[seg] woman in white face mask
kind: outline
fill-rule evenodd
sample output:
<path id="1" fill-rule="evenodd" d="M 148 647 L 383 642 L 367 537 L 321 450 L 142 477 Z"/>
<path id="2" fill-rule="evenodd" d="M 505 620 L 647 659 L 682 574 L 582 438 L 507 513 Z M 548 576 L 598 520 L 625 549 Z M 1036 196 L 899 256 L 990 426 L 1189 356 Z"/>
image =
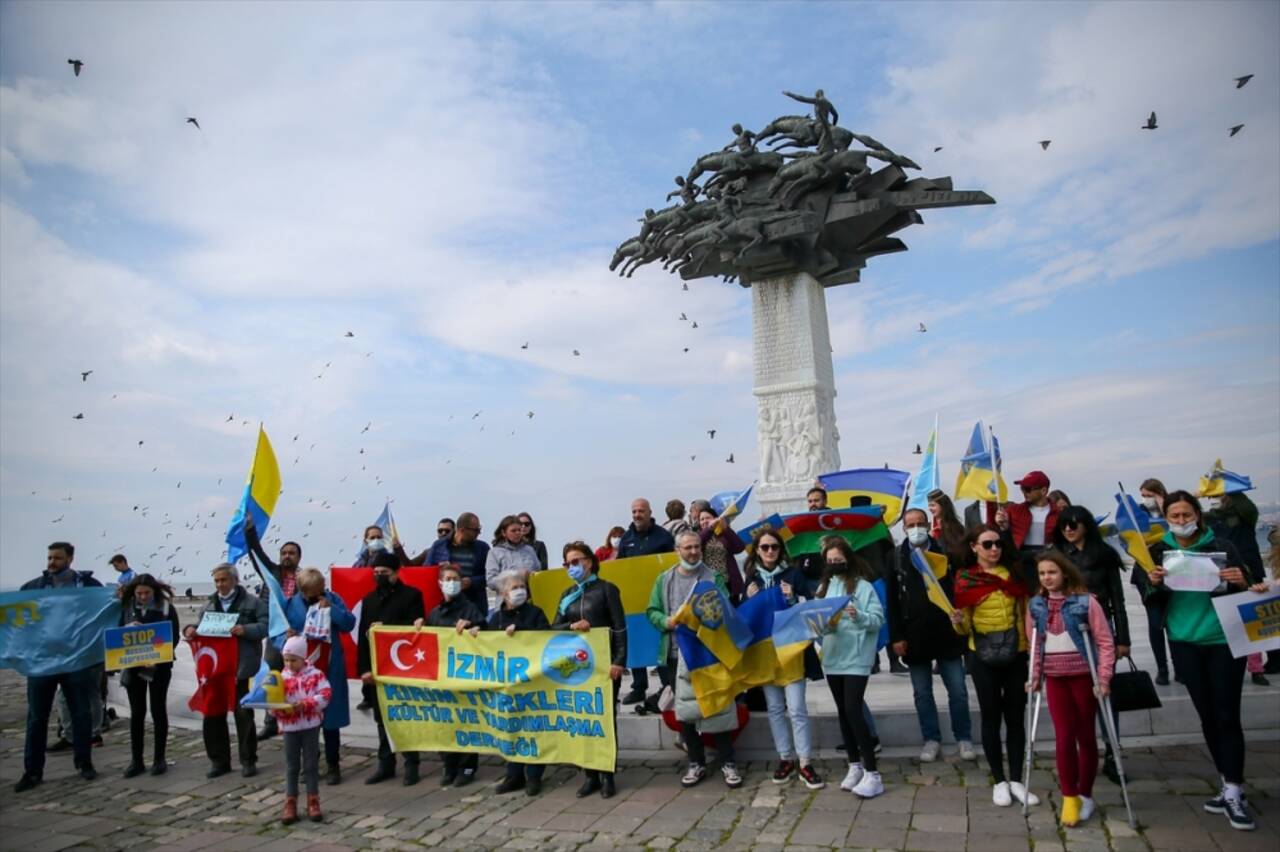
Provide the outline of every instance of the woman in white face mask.
<path id="1" fill-rule="evenodd" d="M 1196 497 L 1185 491 L 1173 491 L 1164 500 L 1164 516 L 1170 531 L 1150 549 L 1157 567 L 1151 572 L 1145 596 L 1164 600 L 1171 655 L 1198 714 L 1209 750 L 1224 783 L 1221 793 L 1203 804 L 1207 812 L 1225 814 L 1232 828 L 1251 831 L 1255 826 L 1242 794 L 1245 753 L 1245 744 L 1240 715 L 1242 686 L 1246 659 L 1233 657 L 1211 598 L 1245 590 L 1266 591 L 1262 575 L 1253 576 L 1245 569 L 1236 547 L 1204 525 L 1202 509 Z M 1225 565 L 1218 573 L 1220 585 L 1210 592 L 1168 588 L 1166 567 L 1185 552 L 1223 554 Z"/>
<path id="2" fill-rule="evenodd" d="M 501 604 L 491 613 L 488 622 L 488 629 L 503 631 L 516 642 L 523 641 L 516 635 L 519 630 L 550 630 L 550 624 L 543 611 L 533 604 L 529 598 L 527 574 L 514 572 L 499 574 L 494 584 Z M 504 794 L 523 789 L 530 798 L 540 793 L 545 764 L 507 762 L 505 776 L 496 789 L 496 793 Z"/>
<path id="3" fill-rule="evenodd" d="M 625 529 L 620 526 L 614 526 L 609 531 L 603 545 L 593 552 L 597 562 L 602 562 L 611 560 L 617 558 L 618 551 Z"/>
<path id="4" fill-rule="evenodd" d="M 1169 685 L 1169 667 L 1165 633 L 1165 611 L 1163 598 L 1141 594 L 1147 585 L 1145 571 L 1135 570 L 1130 574 L 1130 583 L 1138 588 L 1147 614 L 1148 638 L 1157 666 L 1156 685 Z M 1160 479 L 1148 478 L 1142 482 L 1139 491 L 1139 503 L 1153 519 L 1163 523 L 1163 508 L 1167 491 Z"/>

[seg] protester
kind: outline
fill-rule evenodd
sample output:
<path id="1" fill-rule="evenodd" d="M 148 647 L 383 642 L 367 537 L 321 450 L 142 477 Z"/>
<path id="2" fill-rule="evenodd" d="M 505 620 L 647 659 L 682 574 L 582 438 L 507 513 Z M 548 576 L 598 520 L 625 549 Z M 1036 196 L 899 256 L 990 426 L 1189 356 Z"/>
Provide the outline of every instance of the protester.
<path id="1" fill-rule="evenodd" d="M 444 540 L 448 539 L 454 535 L 456 528 L 456 522 L 451 518 L 445 517 L 440 520 L 437 525 L 437 540 Z"/>
<path id="2" fill-rule="evenodd" d="M 673 537 L 683 531 L 693 528 L 685 517 L 686 511 L 685 504 L 678 499 L 672 499 L 665 504 L 665 512 L 667 519 L 662 525 Z"/>
<path id="3" fill-rule="evenodd" d="M 930 537 L 941 545 L 942 551 L 947 557 L 953 571 L 958 567 L 968 564 L 969 559 L 968 550 L 965 540 L 967 534 L 965 526 L 960 520 L 950 497 L 940 490 L 934 490 L 927 495 L 929 512 L 931 517 Z"/>
<path id="4" fill-rule="evenodd" d="M 463 593 L 481 613 L 487 612 L 488 606 L 485 577 L 490 545 L 478 539 L 482 528 L 477 516 L 470 512 L 463 512 L 457 516 L 456 530 L 451 537 L 438 539 L 429 549 L 421 561 L 416 561 L 410 564 L 442 565 L 448 563 L 457 567 L 460 575 Z"/>
<path id="5" fill-rule="evenodd" d="M 1261 575 L 1248 571 L 1236 547 L 1228 540 L 1219 538 L 1205 523 L 1202 508 L 1196 497 L 1181 489 L 1167 494 L 1162 508 L 1170 530 L 1150 551 L 1157 566 L 1145 580 L 1144 596 L 1164 601 L 1171 656 L 1199 716 L 1206 744 L 1224 783 L 1221 792 L 1203 805 L 1207 812 L 1225 814 L 1232 829 L 1252 830 L 1256 827 L 1243 795 L 1245 746 L 1241 717 L 1241 692 L 1246 660 L 1232 656 L 1213 604 L 1213 597 L 1250 588 L 1264 592 L 1267 587 Z M 1222 584 L 1212 592 L 1173 590 L 1166 585 L 1165 557 L 1176 551 L 1225 554 L 1225 567 L 1218 572 Z"/>
<path id="6" fill-rule="evenodd" d="M 915 549 L 947 556 L 943 544 L 930 535 L 930 519 L 923 510 L 915 508 L 904 511 L 903 526 L 906 536 L 895 552 L 894 571 L 886 590 L 891 645 L 908 666 L 923 743 L 919 761 L 932 762 L 937 759 L 942 744 L 938 711 L 933 690 L 933 667 L 935 663 L 947 692 L 951 728 L 962 760 L 972 760 L 976 757 L 972 742 L 972 728 L 963 657 L 965 644 L 955 631 L 947 613 L 929 599 L 924 580 L 911 559 Z M 949 565 L 946 574 L 937 580 L 950 600 L 954 568 Z"/>
<path id="7" fill-rule="evenodd" d="M 258 673 L 263 657 L 263 640 L 268 637 L 269 611 L 266 602 L 259 599 L 242 586 L 235 565 L 221 563 L 210 571 L 216 589 L 197 617 L 196 624 L 187 625 L 183 634 L 188 640 L 196 635 L 200 619 L 208 612 L 238 614 L 237 622 L 229 631 L 237 640 L 238 661 L 236 674 L 234 715 L 237 739 L 237 749 L 243 778 L 257 775 L 257 740 L 253 711 L 240 705 L 241 700 L 249 690 L 250 680 Z M 207 755 L 212 763 L 206 777 L 215 778 L 231 771 L 230 740 L 226 714 L 203 718 L 203 736 Z"/>
<path id="8" fill-rule="evenodd" d="M 117 583 L 121 590 L 135 579 L 136 573 L 130 568 L 125 554 L 117 553 L 110 558 L 109 563 L 112 568 L 118 573 Z"/>
<path id="9" fill-rule="evenodd" d="M 1048 501 L 1060 512 L 1073 505 L 1068 495 L 1060 490 L 1056 489 L 1048 492 Z"/>
<path id="10" fill-rule="evenodd" d="M 828 508 L 828 493 L 825 488 L 820 485 L 815 485 L 808 490 L 806 497 L 806 503 L 808 511 L 820 511 Z"/>
<path id="11" fill-rule="evenodd" d="M 699 534 L 687 529 L 675 541 L 680 560 L 677 565 L 661 573 L 655 581 L 647 610 L 648 621 L 661 633 L 659 644 L 659 674 L 664 685 L 672 685 L 671 673 L 675 671 L 674 692 L 676 717 L 681 726 L 681 735 L 690 759 L 688 769 L 681 780 L 682 787 L 693 787 L 705 779 L 707 773 L 705 749 L 701 734 L 711 735 L 722 764 L 722 772 L 726 785 L 731 788 L 741 787 L 743 779 L 737 768 L 731 734 L 737 724 L 736 704 L 732 700 L 724 710 L 710 717 L 704 717 L 697 701 L 688 670 L 678 652 L 674 634 L 676 626 L 675 614 L 684 604 L 700 581 L 714 583 L 727 598 L 728 592 L 725 578 L 711 569 L 703 560 Z"/>
<path id="12" fill-rule="evenodd" d="M 364 683 L 373 685 L 371 644 L 367 633 L 372 626 L 406 626 L 420 624 L 425 615 L 425 608 L 422 592 L 400 581 L 400 561 L 395 555 L 384 552 L 375 556 L 373 567 L 375 588 L 362 599 L 357 637 L 357 668 Z M 381 710 L 376 705 L 374 710 L 378 736 L 378 763 L 374 772 L 365 779 L 365 784 L 375 784 L 395 777 L 396 758 L 386 734 Z M 404 786 L 412 786 L 419 781 L 420 754 L 416 752 L 404 752 L 405 770 L 403 780 Z M 380 705 L 383 699 L 375 690 L 375 704 Z M 451 566 L 449 571 L 457 582 L 457 569 Z M 442 565 L 440 571 L 442 578 L 447 571 Z"/>
<path id="13" fill-rule="evenodd" d="M 125 689 L 130 709 L 130 740 L 132 761 L 123 773 L 126 778 L 134 777 L 145 771 L 144 757 L 144 737 L 146 713 L 150 706 L 154 733 L 153 760 L 150 771 L 152 775 L 161 775 L 167 771 L 166 750 L 168 727 L 167 698 L 173 666 L 171 662 L 125 669 L 121 675 L 121 686 Z M 176 641 L 182 635 L 177 609 L 173 602 L 173 589 L 149 574 L 136 575 L 122 590 L 120 624 L 132 626 L 168 621 L 172 627 L 172 635 Z"/>
<path id="14" fill-rule="evenodd" d="M 283 732 L 286 794 L 281 822 L 288 826 L 298 821 L 297 800 L 299 792 L 299 772 L 305 775 L 307 793 L 306 815 L 312 822 L 320 822 L 323 818 L 320 807 L 318 758 L 319 733 L 324 715 L 333 698 L 331 684 L 322 672 L 308 662 L 308 644 L 303 636 L 292 636 L 285 642 L 282 656 L 285 666 L 281 673 L 283 679 L 284 699 L 290 707 L 273 711 Z"/>
<path id="15" fill-rule="evenodd" d="M 245 539 L 252 559 L 256 559 L 255 567 L 259 565 L 274 577 L 281 589 L 284 599 L 280 602 L 281 606 L 296 593 L 296 576 L 302 553 L 301 547 L 297 542 L 287 541 L 281 545 L 279 552 L 279 563 L 272 562 L 263 550 L 252 513 L 246 513 L 244 528 Z M 280 650 L 270 643 L 266 644 L 265 657 L 268 667 L 273 670 L 282 670 L 283 664 Z M 267 713 L 262 729 L 256 734 L 259 741 L 275 736 L 278 731 L 277 722 L 273 715 Z M 269 587 L 262 591 L 263 603 L 267 603 L 270 592 Z"/>
<path id="16" fill-rule="evenodd" d="M 541 570 L 541 563 L 535 548 L 525 540 L 526 527 L 519 520 L 517 516 L 509 515 L 503 518 L 498 525 L 493 541 L 493 545 L 488 554 L 485 569 L 486 584 L 492 589 L 498 576 L 504 573 L 519 573 L 526 576 L 535 571 Z"/>
<path id="17" fill-rule="evenodd" d="M 812 766 L 813 751 L 806 697 L 807 678 L 803 675 L 790 683 L 764 685 L 763 689 L 771 734 L 779 757 L 779 764 L 771 780 L 776 784 L 788 783 L 796 775 L 810 789 L 822 789 L 826 783 Z M 777 585 L 789 604 L 815 597 L 815 588 L 800 569 L 789 565 L 785 542 L 776 531 L 765 529 L 756 534 L 746 564 L 745 596 L 749 598 Z M 817 663 L 816 657 L 807 648 L 805 656 L 806 668 L 810 662 Z"/>
<path id="18" fill-rule="evenodd" d="M 1085 578 L 1071 560 L 1056 549 L 1046 549 L 1038 558 L 1039 591 L 1029 601 L 1024 624 L 1028 634 L 1036 630 L 1036 647 L 1031 649 L 1031 676 L 1026 688 L 1030 693 L 1040 689 L 1042 681 L 1055 733 L 1056 763 L 1062 797 L 1061 824 L 1071 827 L 1088 820 L 1096 808 L 1091 794 L 1098 769 L 1098 758 L 1094 724 L 1099 715 L 1099 699 L 1108 695 L 1118 652 L 1107 614 L 1097 598 L 1089 593 Z M 1088 653 L 1096 666 L 1097 688 L 1096 693 Z M 1087 625 L 1088 636 L 1082 634 L 1081 627 Z"/>
<path id="19" fill-rule="evenodd" d="M 563 557 L 568 575 L 574 585 L 563 593 L 557 606 L 557 615 L 551 626 L 555 629 L 586 632 L 593 628 L 609 629 L 610 658 L 611 662 L 609 672 L 613 687 L 614 715 L 614 734 L 616 740 L 617 722 L 616 709 L 621 679 L 627 659 L 627 636 L 626 617 L 618 587 L 598 577 L 599 565 L 587 545 L 580 541 L 564 545 Z M 584 783 L 575 794 L 580 799 L 598 791 L 605 800 L 616 795 L 615 773 L 584 770 Z"/>
<path id="20" fill-rule="evenodd" d="M 489 616 L 488 629 L 503 631 L 511 638 L 519 630 L 550 630 L 550 624 L 542 610 L 529 601 L 528 574 L 523 572 L 509 572 L 498 575 L 494 584 L 500 603 Z M 504 794 L 524 789 L 528 797 L 537 796 L 540 792 L 546 765 L 538 763 L 520 763 L 508 760 L 504 779 L 498 784 L 496 794 Z"/>
<path id="21" fill-rule="evenodd" d="M 827 627 L 828 632 L 822 641 L 822 665 L 836 706 L 843 742 L 849 765 L 840 787 L 862 798 L 871 798 L 881 795 L 885 789 L 877 765 L 877 759 L 871 731 L 861 710 L 873 662 L 877 652 L 877 637 L 886 617 L 872 584 L 875 577 L 870 565 L 853 551 L 844 539 L 832 536 L 822 540 L 821 555 L 826 567 L 817 594 L 819 598 L 849 597 L 848 603 Z"/>
<path id="22" fill-rule="evenodd" d="M 1040 470 L 1030 472 L 1014 483 L 1022 489 L 1024 503 L 1007 503 L 996 510 L 992 519 L 999 529 L 1008 532 L 1020 558 L 1019 563 L 1012 563 L 1014 553 L 1005 554 L 1005 559 L 1011 562 L 1010 567 L 1021 570 L 1023 583 L 1029 588 L 1035 585 L 1035 555 L 1043 548 L 1052 542 L 1060 510 L 1048 499 L 1050 478 Z"/>
<path id="23" fill-rule="evenodd" d="M 972 565 L 958 572 L 954 583 L 953 598 L 957 611 L 950 617 L 958 632 L 969 637 L 971 673 L 978 698 L 982 730 L 982 745 L 993 780 L 993 804 L 1007 808 L 1014 798 L 1028 804 L 1037 804 L 1039 799 L 1024 787 L 1022 775 L 1026 736 L 1023 716 L 1027 699 L 1025 689 L 1028 661 L 1024 621 L 1028 589 L 1019 570 L 1009 568 L 1005 550 L 1011 543 L 998 528 L 987 524 L 969 532 Z M 1006 729 L 1003 744 L 1008 754 L 1009 770 L 1006 776 L 1002 750 L 1001 721 Z"/>
<path id="24" fill-rule="evenodd" d="M 742 576 L 735 557 L 744 550 L 745 546 L 740 537 L 730 528 L 730 520 L 717 514 L 708 507 L 699 511 L 697 531 L 701 539 L 704 562 L 717 573 L 725 577 L 732 602 L 740 600 L 745 589 Z"/>
<path id="25" fill-rule="evenodd" d="M 595 550 L 593 554 L 597 563 L 611 560 L 617 558 L 618 551 L 621 544 L 622 535 L 626 532 L 622 526 L 613 526 L 608 532 L 604 544 Z"/>
<path id="26" fill-rule="evenodd" d="M 407 563 L 409 560 L 399 542 L 389 543 L 385 540 L 384 532 L 381 527 L 375 524 L 366 527 L 363 534 L 363 544 L 356 558 L 352 563 L 352 567 L 370 567 L 375 556 L 379 553 L 386 551 L 396 552 L 402 559 L 402 563 Z"/>
<path id="27" fill-rule="evenodd" d="M 1122 658 L 1130 655 L 1130 640 L 1128 620 L 1123 597 L 1123 565 L 1118 553 L 1103 541 L 1093 514 L 1083 506 L 1071 506 L 1061 511 L 1052 544 L 1079 570 L 1089 594 L 1093 595 L 1107 618 L 1107 622 L 1114 637 L 1116 657 Z M 1107 741 L 1103 773 L 1114 783 L 1119 784 L 1119 775 L 1111 744 Z M 1113 714 L 1115 730 L 1119 731 L 1119 712 Z"/>
<path id="28" fill-rule="evenodd" d="M 1147 614 L 1148 638 L 1157 667 L 1156 685 L 1169 686 L 1169 662 L 1166 647 L 1164 599 L 1159 596 L 1148 596 L 1142 593 L 1146 586 L 1146 572 L 1139 569 L 1131 572 L 1130 581 L 1138 590 Z M 1153 517 L 1163 517 L 1163 507 L 1167 491 L 1160 479 L 1148 478 L 1142 482 L 1139 491 L 1140 502 L 1145 510 Z"/>
<path id="29" fill-rule="evenodd" d="M 83 780 L 93 780 L 98 776 L 91 759 L 93 719 L 92 699 L 97 692 L 102 665 L 95 665 L 73 671 L 50 675 L 34 675 L 27 678 L 27 718 L 24 751 L 24 771 L 14 788 L 19 794 L 42 783 L 47 745 L 48 725 L 57 691 L 61 688 L 68 703 L 68 721 L 75 766 Z M 103 584 L 92 576 L 92 571 L 76 571 L 71 567 L 74 557 L 74 547 L 68 542 L 53 542 L 48 548 L 46 570 L 38 577 L 24 584 L 22 590 L 99 587 Z"/>
<path id="30" fill-rule="evenodd" d="M 533 548 L 537 557 L 541 570 L 547 570 L 549 566 L 547 547 L 544 542 L 538 540 L 536 526 L 530 514 L 522 511 L 517 517 L 524 534 L 524 542 Z"/>
<path id="31" fill-rule="evenodd" d="M 345 654 L 340 636 L 350 633 L 357 625 L 356 619 L 339 595 L 327 590 L 324 575 L 316 568 L 303 568 L 297 575 L 298 592 L 286 603 L 285 614 L 289 623 L 291 635 L 303 635 L 308 613 L 312 608 L 328 609 L 330 623 L 328 638 L 320 643 L 325 647 L 319 657 L 325 664 L 319 667 L 329 682 L 333 698 L 325 709 L 321 726 L 326 764 L 326 783 L 333 786 L 341 783 L 340 757 L 341 729 L 350 725 Z"/>
<path id="32" fill-rule="evenodd" d="M 426 617 L 425 624 L 434 627 L 453 627 L 460 632 L 465 629 L 482 627 L 485 623 L 485 610 L 477 606 L 464 592 L 462 573 L 455 564 L 441 564 L 439 571 L 439 584 L 443 599 Z M 441 786 L 465 787 L 475 780 L 478 763 L 477 753 L 442 752 L 443 773 L 441 779 Z M 464 516 L 459 516 L 459 529 L 464 528 Z M 414 758 L 414 771 L 416 779 L 417 757 L 415 753 Z M 420 618 L 415 625 L 420 626 L 424 623 Z M 406 771 L 408 771 L 408 755 L 406 755 Z"/>
<path id="33" fill-rule="evenodd" d="M 665 528 L 654 523 L 650 502 L 644 498 L 636 498 L 631 505 L 632 522 L 623 535 L 618 547 L 617 559 L 671 552 L 675 549 L 673 536 Z M 649 683 L 647 669 L 643 667 L 631 668 L 632 685 L 630 690 L 620 699 L 623 706 L 646 701 Z M 670 672 L 662 682 L 665 686 L 670 684 Z M 656 694 L 650 705 L 656 710 Z M 661 677 L 662 667 L 658 669 Z M 660 662 L 666 659 L 660 656 Z"/>

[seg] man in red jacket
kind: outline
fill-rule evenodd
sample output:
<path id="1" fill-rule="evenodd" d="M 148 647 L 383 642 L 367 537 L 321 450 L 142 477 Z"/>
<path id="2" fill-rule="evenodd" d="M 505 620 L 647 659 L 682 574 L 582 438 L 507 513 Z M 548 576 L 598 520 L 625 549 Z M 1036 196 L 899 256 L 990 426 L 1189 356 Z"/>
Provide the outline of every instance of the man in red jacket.
<path id="1" fill-rule="evenodd" d="M 1015 482 L 1022 490 L 1024 502 L 1020 504 L 1006 504 L 995 513 L 994 520 L 1000 529 L 1009 533 L 1022 558 L 1023 568 L 1028 577 L 1035 577 L 1034 555 L 1052 542 L 1059 512 L 1049 499 L 1050 480 L 1043 471 L 1034 470 Z"/>

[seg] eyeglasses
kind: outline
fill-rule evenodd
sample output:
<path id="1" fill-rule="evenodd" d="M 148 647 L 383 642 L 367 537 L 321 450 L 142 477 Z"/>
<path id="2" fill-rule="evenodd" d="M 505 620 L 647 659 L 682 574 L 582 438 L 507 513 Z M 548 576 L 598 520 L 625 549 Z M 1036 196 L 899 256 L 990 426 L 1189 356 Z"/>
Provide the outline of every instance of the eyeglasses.
<path id="1" fill-rule="evenodd" d="M 587 563 L 583 558 L 575 558 L 566 562 L 567 566 L 573 567 L 577 567 Z"/>
<path id="2" fill-rule="evenodd" d="M 780 545 L 776 544 L 758 544 L 758 549 L 762 551 L 775 551 L 780 550 Z"/>
<path id="3" fill-rule="evenodd" d="M 979 542 L 980 546 L 985 550 L 999 549 L 1003 548 L 999 540 L 984 540 Z"/>
<path id="4" fill-rule="evenodd" d="M 443 535 L 450 534 L 454 531 L 450 528 L 442 527 L 437 529 L 438 535 Z"/>
<path id="5" fill-rule="evenodd" d="M 1080 526 L 1080 522 L 1076 520 L 1070 520 L 1062 522 L 1064 529 L 1076 530 Z"/>

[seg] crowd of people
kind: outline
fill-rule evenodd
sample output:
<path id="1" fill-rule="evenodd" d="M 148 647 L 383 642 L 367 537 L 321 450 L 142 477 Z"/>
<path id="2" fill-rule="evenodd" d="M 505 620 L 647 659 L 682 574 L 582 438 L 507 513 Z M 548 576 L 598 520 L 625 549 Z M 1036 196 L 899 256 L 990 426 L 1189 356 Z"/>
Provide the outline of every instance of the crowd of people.
<path id="1" fill-rule="evenodd" d="M 371 569 L 375 588 L 361 601 L 359 621 L 317 569 L 301 567 L 301 545 L 286 541 L 274 561 L 265 552 L 250 518 L 245 531 L 254 567 L 280 585 L 289 629 L 282 649 L 268 640 L 268 602 L 245 587 L 236 565 L 220 564 L 211 571 L 215 589 L 201 612 L 236 614 L 236 700 L 246 695 L 263 659 L 282 672 L 287 708 L 270 711 L 262 730 L 255 730 L 254 712 L 237 704 L 233 713 L 241 775 L 256 775 L 259 740 L 283 734 L 286 762 L 284 823 L 299 820 L 300 778 L 307 786 L 305 817 L 318 821 L 321 741 L 327 785 L 341 784 L 341 731 L 352 720 L 341 634 L 355 630 L 362 699 L 356 709 L 372 712 L 378 731 L 377 763 L 364 782 L 373 785 L 397 777 L 397 757 L 387 736 L 372 673 L 369 631 L 374 625 L 429 626 L 465 631 L 500 631 L 516 643 L 522 631 L 608 629 L 614 701 L 645 713 L 672 706 L 688 761 L 679 783 L 696 787 L 710 774 L 706 740 L 713 744 L 724 783 L 732 789 L 745 783 L 734 753 L 737 706 L 705 715 L 674 637 L 676 614 L 698 583 L 712 583 L 733 604 L 776 588 L 788 603 L 847 597 L 797 670 L 741 698 L 763 704 L 778 758 L 770 781 L 822 788 L 806 699 L 807 681 L 825 680 L 836 708 L 847 767 L 839 788 L 865 799 L 884 793 L 874 715 L 866 700 L 868 682 L 879 666 L 879 635 L 887 627 L 889 666 L 910 676 L 925 763 L 940 759 L 942 735 L 933 678 L 942 678 L 958 759 L 975 761 L 968 681 L 976 694 L 982 745 L 996 807 L 1038 804 L 1024 777 L 1027 701 L 1042 690 L 1053 722 L 1064 826 L 1086 822 L 1094 812 L 1093 785 L 1098 772 L 1120 780 L 1110 736 L 1100 762 L 1096 734 L 1117 661 L 1131 655 L 1123 559 L 1103 538 L 1093 513 L 1054 490 L 1045 474 L 1034 470 L 1018 481 L 1022 503 L 971 505 L 961 514 L 940 490 L 928 494 L 928 508 L 909 508 L 901 515 L 901 537 L 854 550 L 841 535 L 824 538 L 817 553 L 790 554 L 782 532 L 765 527 L 745 541 L 706 500 L 669 501 L 660 524 L 646 498 L 632 501 L 630 525 L 610 527 L 599 547 L 575 540 L 563 546 L 560 561 L 571 582 L 550 618 L 530 599 L 530 575 L 549 568 L 548 550 L 528 512 L 504 516 L 488 544 L 474 512 L 440 520 L 433 544 L 413 557 L 380 526 L 367 527 L 358 565 Z M 1223 788 L 1203 806 L 1243 831 L 1255 827 L 1243 792 L 1245 748 L 1240 712 L 1244 676 L 1266 683 L 1263 663 L 1233 657 L 1211 599 L 1218 594 L 1269 588 L 1256 538 L 1257 509 L 1243 492 L 1220 497 L 1207 512 L 1198 496 L 1149 478 L 1139 491 L 1144 508 L 1167 524 L 1167 533 L 1151 547 L 1155 570 L 1131 569 L 1129 582 L 1147 610 L 1157 683 L 1181 682 L 1194 705 Z M 96 778 L 91 749 L 100 736 L 104 674 L 101 664 L 80 671 L 28 679 L 28 724 L 20 793 L 41 783 L 54 696 L 64 696 L 59 743 L 67 742 L 82 778 Z M 598 575 L 602 562 L 664 552 L 677 559 L 653 584 L 646 617 L 659 634 L 656 690 L 651 690 L 648 668 L 632 668 L 626 691 L 627 623 L 618 588 Z M 120 682 L 129 700 L 131 757 L 125 777 L 145 772 L 145 717 L 152 718 L 152 775 L 166 772 L 167 698 L 173 664 L 124 670 Z M 122 625 L 170 621 L 177 636 L 194 637 L 196 623 L 180 627 L 172 589 L 149 574 L 135 574 L 118 554 Z M 1168 553 L 1225 553 L 1219 589 L 1205 593 L 1169 589 L 1163 564 Z M 99 586 L 91 572 L 74 570 L 71 543 L 50 544 L 46 570 L 23 589 Z M 233 769 L 228 719 L 215 714 L 202 723 L 211 779 Z M 540 794 L 545 765 L 508 762 L 495 793 Z M 309 662 L 302 627 L 314 607 L 329 610 L 330 652 L 318 667 Z M 478 780 L 476 752 L 443 752 L 441 783 L 462 788 Z M 422 593 L 399 579 L 402 566 L 436 565 L 442 601 L 428 611 Z M 585 771 L 577 796 L 617 794 L 613 772 Z M 949 605 L 939 606 L 917 560 L 927 554 Z M 420 754 L 403 751 L 402 784 L 420 783 Z M 806 499 L 810 511 L 828 510 L 827 491 L 816 485 Z M 1280 578 L 1280 545 L 1273 530 L 1270 575 Z"/>

